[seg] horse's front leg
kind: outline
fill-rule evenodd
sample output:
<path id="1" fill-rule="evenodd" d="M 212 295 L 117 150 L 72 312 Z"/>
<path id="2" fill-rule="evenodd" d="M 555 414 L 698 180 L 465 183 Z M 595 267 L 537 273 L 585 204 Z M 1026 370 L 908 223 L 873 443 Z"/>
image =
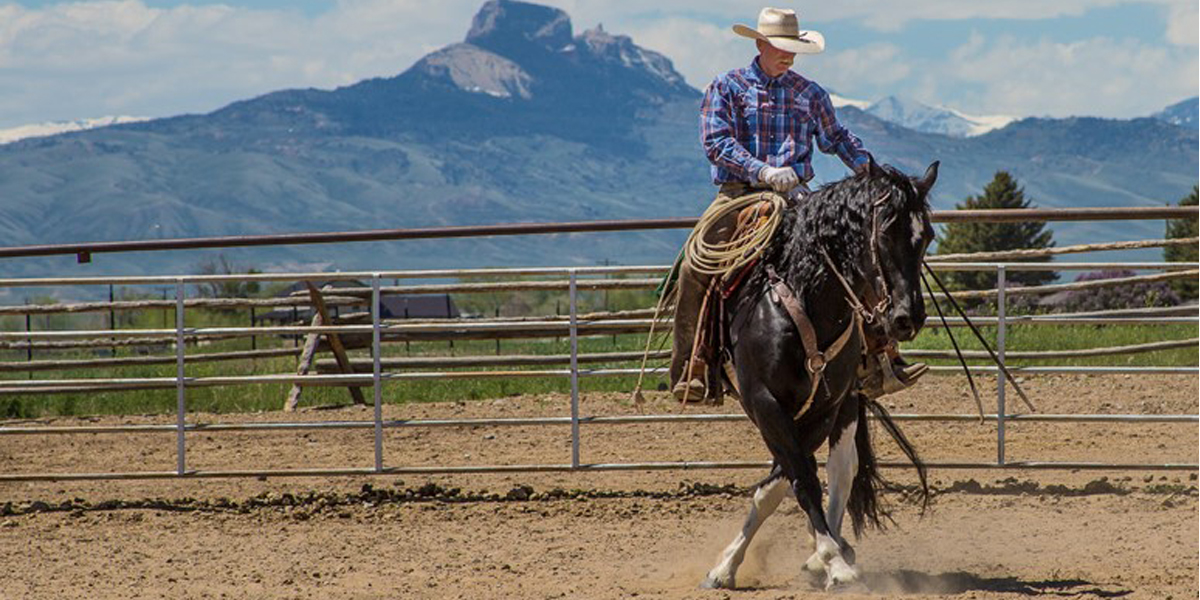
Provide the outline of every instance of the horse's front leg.
<path id="1" fill-rule="evenodd" d="M 789 481 L 801 509 L 808 517 L 815 538 L 816 554 L 823 565 L 826 576 L 826 589 L 848 586 L 856 582 L 859 576 L 843 556 L 839 539 L 831 532 L 822 507 L 822 491 L 817 472 L 816 460 L 810 451 L 806 450 L 793 420 L 765 390 L 756 390 L 745 397 L 753 411 L 749 410 L 768 447 Z"/>
<path id="2" fill-rule="evenodd" d="M 858 468 L 858 455 L 855 443 L 855 436 L 858 424 L 856 412 L 855 418 L 844 424 L 839 422 L 830 440 L 829 460 L 826 466 L 829 494 L 829 499 L 825 515 L 831 536 L 839 543 L 843 557 L 849 565 L 853 565 L 856 559 L 854 550 L 841 534 L 841 529 L 854 478 Z M 825 573 L 825 564 L 817 548 L 805 563 L 805 569 L 818 574 Z"/>
<path id="3" fill-rule="evenodd" d="M 858 581 L 858 573 L 847 561 L 843 555 L 840 540 L 831 530 L 822 508 L 822 493 L 817 473 L 816 461 L 812 455 L 808 455 L 803 462 L 803 466 L 793 484 L 793 489 L 802 511 L 808 516 L 815 542 L 815 550 L 814 555 L 820 562 L 826 575 L 825 589 L 829 590 L 849 586 Z"/>
<path id="4" fill-rule="evenodd" d="M 757 487 L 753 497 L 751 509 L 739 533 L 724 551 L 717 565 L 709 571 L 705 579 L 701 584 L 702 588 L 714 589 L 718 588 L 731 589 L 735 587 L 736 573 L 744 559 L 747 548 L 761 525 L 777 508 L 788 489 L 787 482 L 780 471 L 774 471 L 772 477 Z"/>

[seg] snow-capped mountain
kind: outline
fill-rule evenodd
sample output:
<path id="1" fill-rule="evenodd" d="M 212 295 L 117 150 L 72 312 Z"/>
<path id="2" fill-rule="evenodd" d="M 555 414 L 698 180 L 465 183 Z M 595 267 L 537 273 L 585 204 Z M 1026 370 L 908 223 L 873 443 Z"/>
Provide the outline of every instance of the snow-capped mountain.
<path id="1" fill-rule="evenodd" d="M 831 91 L 829 93 L 830 99 L 835 108 L 841 108 L 845 106 L 850 106 L 865 111 L 871 106 L 871 102 L 867 101 L 848 98 Z"/>
<path id="2" fill-rule="evenodd" d="M 35 124 L 24 125 L 12 128 L 0 130 L 0 144 L 7 144 L 21 139 L 47 136 L 74 131 L 78 131 L 119 124 L 136 122 L 149 120 L 149 117 L 121 116 L 107 116 L 96 118 L 80 119 L 69 121 L 48 122 Z"/>
<path id="3" fill-rule="evenodd" d="M 1161 111 L 1152 115 L 1152 117 L 1171 124 L 1195 129 L 1198 125 L 1198 113 L 1200 113 L 1200 98 L 1194 97 L 1167 107 Z"/>
<path id="4" fill-rule="evenodd" d="M 891 96 L 874 102 L 852 98 L 830 91 L 830 98 L 835 108 L 852 107 L 884 120 L 916 131 L 941 134 L 956 137 L 973 137 L 1001 128 L 1018 119 L 1016 117 L 999 115 L 985 116 L 970 115 L 949 107 L 928 105 L 914 100 Z"/>
<path id="5" fill-rule="evenodd" d="M 889 96 L 872 104 L 865 111 L 877 117 L 917 131 L 947 135 L 955 137 L 973 137 L 1003 127 L 1016 120 L 1015 117 L 999 115 L 979 116 L 969 115 L 948 107 L 931 106 L 911 99 Z"/>

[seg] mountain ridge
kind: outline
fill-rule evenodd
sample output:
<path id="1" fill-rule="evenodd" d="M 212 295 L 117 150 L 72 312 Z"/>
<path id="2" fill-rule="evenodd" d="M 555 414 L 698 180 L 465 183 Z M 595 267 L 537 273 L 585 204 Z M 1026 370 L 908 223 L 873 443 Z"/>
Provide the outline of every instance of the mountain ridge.
<path id="1" fill-rule="evenodd" d="M 646 218 L 697 215 L 714 192 L 697 133 L 699 98 L 666 58 L 598 27 L 576 34 L 565 11 L 510 0 L 493 0 L 482 7 L 463 40 L 435 51 L 395 76 L 369 79 L 331 90 L 286 89 L 233 103 L 205 115 L 184 115 L 0 145 L 0 233 L 13 245 L 42 243 L 542 221 Z M 944 209 L 981 190 L 997 169 L 1012 170 L 1038 206 L 1162 204 L 1186 194 L 1195 183 L 1196 132 L 1157 120 L 1025 119 L 969 139 L 914 131 L 847 105 L 838 114 L 880 160 L 917 174 L 936 158 L 944 161 L 934 206 Z M 443 267 L 589 263 L 604 258 L 625 263 L 670 261 L 685 232 L 663 232 L 259 249 L 227 251 L 236 261 L 264 268 L 317 263 L 343 269 Z M 204 252 L 105 257 L 87 268 L 56 260 L 9 262 L 4 267 L 11 274 L 184 271 L 201 262 Z M 1058 239 L 1063 242 L 1162 236 L 1138 224 L 1093 224 Z M 821 154 L 813 161 L 822 182 L 840 178 L 847 170 L 835 159 Z"/>

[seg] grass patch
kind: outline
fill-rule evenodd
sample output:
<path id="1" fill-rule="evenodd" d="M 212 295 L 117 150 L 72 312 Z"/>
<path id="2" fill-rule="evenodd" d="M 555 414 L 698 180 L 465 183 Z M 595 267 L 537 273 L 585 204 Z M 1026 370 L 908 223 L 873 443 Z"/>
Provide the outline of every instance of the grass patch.
<path id="1" fill-rule="evenodd" d="M 66 416 L 174 413 L 177 393 L 172 389 L 50 394 L 0 395 L 0 419 Z M 1057 350 L 1118 346 L 1197 337 L 1196 327 L 1185 325 L 1017 325 L 1008 327 L 1008 351 Z M 387 403 L 490 399 L 525 394 L 567 393 L 570 389 L 569 378 L 539 377 L 514 379 L 457 379 L 447 378 L 385 383 L 382 395 Z M 569 353 L 569 338 L 525 340 L 392 343 L 384 345 L 384 356 L 548 355 Z M 259 384 L 237 387 L 188 388 L 187 395 L 188 410 L 217 413 L 257 412 L 280 409 L 291 385 Z M 1129 366 L 1198 366 L 1196 347 L 1130 355 L 1009 361 L 1012 365 Z M 0 379 L 174 378 L 176 366 L 171 364 L 34 372 L 9 372 L 0 374 Z M 295 373 L 296 357 L 290 356 L 186 365 L 188 377 Z M 645 341 L 640 334 L 580 338 L 580 353 L 642 351 Z M 247 326 L 248 315 L 241 313 L 189 310 L 187 326 Z M 301 406 L 347 404 L 351 399 L 345 388 L 309 387 L 304 390 Z M 635 384 L 636 376 L 581 378 L 582 392 L 629 392 Z M 952 346 L 945 330 L 929 328 L 904 348 L 950 350 Z M 34 360 L 94 358 L 111 353 L 107 348 L 78 350 L 35 350 Z M 137 328 L 158 328 L 175 322 L 170 311 L 145 311 L 121 324 Z M 251 350 L 251 339 L 241 338 L 188 347 L 188 354 Z M 259 336 L 256 345 L 258 349 L 292 347 L 296 341 L 273 336 Z M 982 346 L 966 328 L 955 328 L 955 335 L 963 349 L 982 350 Z M 0 360 L 11 362 L 27 360 L 25 350 L 0 350 Z M 50 324 L 57 330 L 84 325 L 66 316 Z M 588 364 L 584 368 L 637 367 L 636 361 L 619 364 Z M 567 369 L 563 366 L 509 367 L 505 370 Z M 661 376 L 647 376 L 647 387 L 653 389 L 665 381 Z M 980 328 L 994 348 L 996 327 Z M 24 322 L 6 322 L 9 331 L 23 329 Z M 116 356 L 133 356 L 133 349 L 117 348 Z M 369 350 L 351 351 L 351 357 L 369 357 Z M 951 359 L 929 362 L 950 365 L 957 363 Z M 369 402 L 372 388 L 362 388 Z M 972 364 L 990 364 L 985 360 L 971 360 Z M 171 354 L 165 347 L 160 354 Z"/>

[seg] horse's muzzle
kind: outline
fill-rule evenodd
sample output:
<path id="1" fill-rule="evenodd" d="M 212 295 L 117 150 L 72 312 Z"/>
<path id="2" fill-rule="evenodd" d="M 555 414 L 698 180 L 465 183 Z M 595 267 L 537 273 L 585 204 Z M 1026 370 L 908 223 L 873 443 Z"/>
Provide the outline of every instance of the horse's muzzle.
<path id="1" fill-rule="evenodd" d="M 898 341 L 905 342 L 910 341 L 915 338 L 920 328 L 921 324 L 917 323 L 907 314 L 899 314 L 894 316 L 892 323 L 892 334 Z"/>

